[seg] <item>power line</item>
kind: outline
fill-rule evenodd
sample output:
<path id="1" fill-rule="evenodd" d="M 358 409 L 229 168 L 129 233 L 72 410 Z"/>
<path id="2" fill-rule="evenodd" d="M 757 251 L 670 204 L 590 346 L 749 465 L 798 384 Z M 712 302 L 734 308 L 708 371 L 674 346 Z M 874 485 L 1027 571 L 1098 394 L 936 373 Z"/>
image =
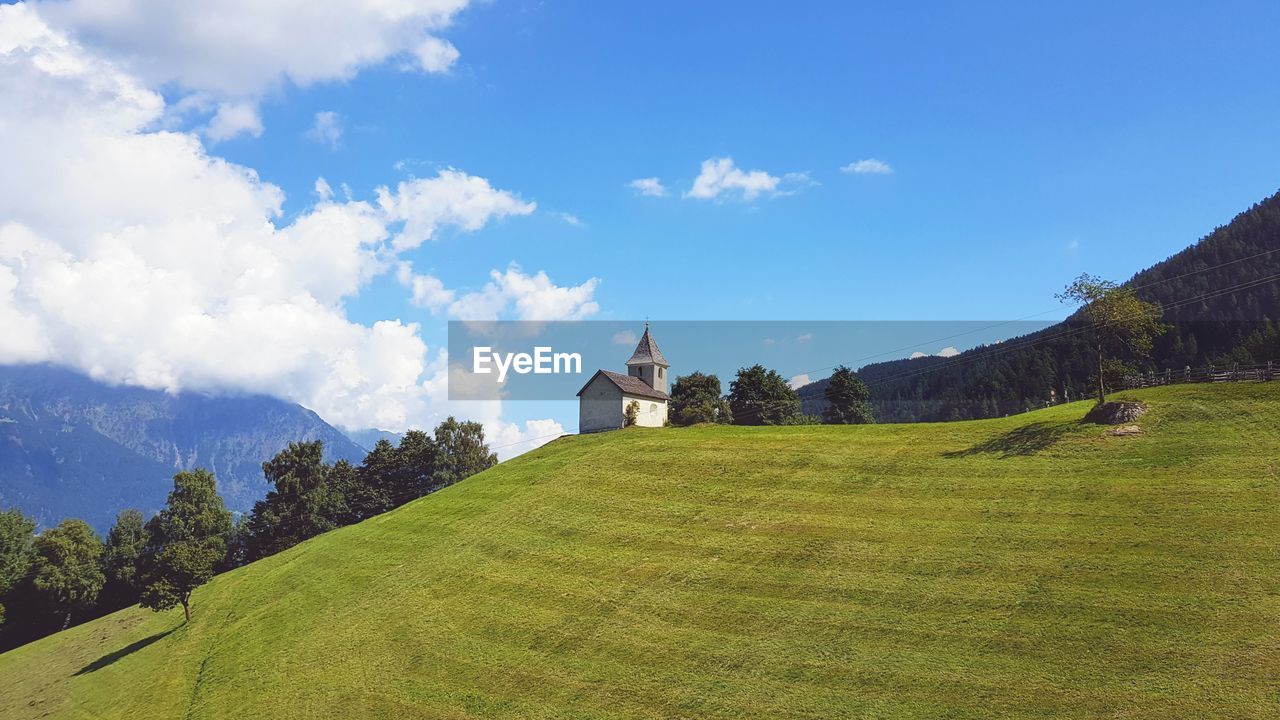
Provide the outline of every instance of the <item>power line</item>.
<path id="1" fill-rule="evenodd" d="M 544 439 L 551 438 L 557 438 L 576 434 L 577 433 L 561 432 L 522 440 L 495 446 L 489 446 L 489 450 L 494 450 L 513 446 Z"/>
<path id="2" fill-rule="evenodd" d="M 891 381 L 952 367 L 979 359 L 984 359 L 1001 353 L 1028 348 L 1046 342 L 1086 332 L 1089 328 L 1085 326 L 1059 332 L 1045 337 L 999 344 L 968 358 L 954 360 L 934 367 L 926 368 L 881 378 L 867 385 L 881 385 Z M 1268 283 L 1280 278 L 1280 272 L 1269 276 L 1248 281 L 1163 306 L 1161 310 L 1170 310 L 1222 296 Z"/>
<path id="3" fill-rule="evenodd" d="M 934 366 L 889 376 L 866 383 L 868 388 L 884 385 L 894 381 L 949 369 L 968 363 L 989 359 L 1000 354 L 1029 348 L 1047 342 L 1080 334 L 1089 330 L 1089 326 L 1082 326 L 1042 337 L 1000 344 L 975 353 L 968 357 L 960 358 Z M 1187 298 L 1162 307 L 1162 310 L 1170 310 L 1259 286 L 1280 279 L 1280 272 L 1271 275 L 1258 278 L 1215 290 L 1192 298 Z M 768 410 L 783 407 L 791 402 L 786 401 L 768 404 L 742 415 L 735 416 L 735 420 L 741 417 L 753 417 Z"/>
<path id="4" fill-rule="evenodd" d="M 1022 322 L 1058 311 L 1058 307 L 967 331 L 929 340 L 858 358 L 843 364 L 852 366 L 872 359 L 942 342 L 964 336 L 993 329 L 1018 322 Z M 1279 252 L 1280 247 L 1204 268 L 1140 285 L 1128 286 L 1132 290 L 1141 290 L 1198 274 L 1207 272 Z M 841 365 L 830 365 L 806 371 L 801 374 L 807 374 L 836 368 Z"/>

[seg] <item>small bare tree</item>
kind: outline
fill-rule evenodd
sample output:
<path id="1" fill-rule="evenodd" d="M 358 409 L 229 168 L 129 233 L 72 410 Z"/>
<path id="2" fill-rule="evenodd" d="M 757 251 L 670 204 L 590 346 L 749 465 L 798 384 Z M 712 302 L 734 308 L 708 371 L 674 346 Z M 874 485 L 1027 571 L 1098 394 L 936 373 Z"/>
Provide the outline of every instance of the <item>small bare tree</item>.
<path id="1" fill-rule="evenodd" d="M 1153 339 L 1163 333 L 1168 327 L 1159 321 L 1163 312 L 1158 305 L 1141 300 L 1131 289 L 1085 273 L 1081 275 L 1056 296 L 1060 301 L 1083 305 L 1080 312 L 1088 330 L 1090 344 L 1096 353 L 1097 369 L 1097 403 L 1104 403 L 1107 390 L 1107 377 L 1115 375 L 1116 356 L 1121 355 L 1137 358 L 1145 357 L 1151 350 Z"/>

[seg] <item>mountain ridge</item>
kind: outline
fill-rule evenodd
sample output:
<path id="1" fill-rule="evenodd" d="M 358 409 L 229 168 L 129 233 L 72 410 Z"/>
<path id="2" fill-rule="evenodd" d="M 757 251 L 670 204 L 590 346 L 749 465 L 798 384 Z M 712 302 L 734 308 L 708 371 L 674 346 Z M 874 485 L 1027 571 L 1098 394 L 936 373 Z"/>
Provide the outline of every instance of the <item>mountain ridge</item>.
<path id="1" fill-rule="evenodd" d="M 69 369 L 44 364 L 0 366 L 0 507 L 17 506 L 45 527 L 68 517 L 80 517 L 101 532 L 107 529 L 119 510 L 134 506 L 148 513 L 161 508 L 175 472 L 201 466 L 218 476 L 220 491 L 231 510 L 245 512 L 267 492 L 260 465 L 292 441 L 324 440 L 327 460 L 360 461 L 366 452 L 308 408 L 267 396 L 246 394 L 169 393 L 135 387 L 103 384 Z"/>

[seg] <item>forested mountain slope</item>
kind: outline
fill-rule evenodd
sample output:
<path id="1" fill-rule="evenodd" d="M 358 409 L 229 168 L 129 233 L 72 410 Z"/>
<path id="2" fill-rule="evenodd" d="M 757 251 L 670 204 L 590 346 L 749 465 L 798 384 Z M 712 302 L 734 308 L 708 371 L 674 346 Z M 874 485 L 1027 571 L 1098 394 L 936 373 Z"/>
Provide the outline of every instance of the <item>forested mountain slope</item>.
<path id="1" fill-rule="evenodd" d="M 1251 207 L 1192 246 L 1128 279 L 1140 297 L 1160 304 L 1173 330 L 1157 341 L 1145 370 L 1280 360 L 1280 197 L 1278 193 Z M 1040 406 L 1051 398 L 1079 398 L 1089 394 L 1094 363 L 1076 321 L 1068 321 L 999 345 L 975 348 L 949 359 L 926 358 L 875 363 L 859 369 L 858 374 L 868 385 L 878 422 L 949 420 L 994 417 Z M 824 380 L 800 389 L 807 413 L 821 412 Z"/>

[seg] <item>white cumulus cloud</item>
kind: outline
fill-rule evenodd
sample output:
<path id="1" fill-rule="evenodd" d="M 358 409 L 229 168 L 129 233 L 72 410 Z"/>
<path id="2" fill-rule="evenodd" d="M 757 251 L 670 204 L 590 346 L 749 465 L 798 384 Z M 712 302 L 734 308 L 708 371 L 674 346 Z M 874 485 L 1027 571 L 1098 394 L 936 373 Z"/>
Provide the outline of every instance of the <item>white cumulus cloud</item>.
<path id="1" fill-rule="evenodd" d="M 930 355 L 926 353 L 918 351 L 911 353 L 910 359 L 915 359 L 927 357 L 937 357 L 948 358 L 956 356 L 960 354 L 960 351 L 956 348 L 952 346 L 943 347 L 936 355 Z"/>
<path id="2" fill-rule="evenodd" d="M 500 461 L 542 446 L 557 438 L 567 434 L 563 426 L 555 419 L 538 419 L 525 421 L 522 425 L 497 419 L 485 425 L 486 437 L 490 445 L 498 455 Z"/>
<path id="3" fill-rule="evenodd" d="M 336 111 L 321 111 L 315 113 L 312 126 L 305 134 L 307 138 L 333 149 L 338 148 L 343 132 L 342 117 Z"/>
<path id="4" fill-rule="evenodd" d="M 699 175 L 695 179 L 691 188 L 683 197 L 705 200 L 714 200 L 729 198 L 751 201 L 761 196 L 778 197 L 794 194 L 801 188 L 815 184 L 807 173 L 787 173 L 781 177 L 772 175 L 762 170 L 745 171 L 738 168 L 731 157 L 719 157 L 703 161 Z"/>
<path id="5" fill-rule="evenodd" d="M 458 57 L 456 49 L 435 35 L 449 26 L 455 15 L 469 4 L 468 0 L 397 0 L 393 2 L 369 2 L 365 0 L 270 0 L 222 0 L 216 3 L 169 0 L 42 0 L 35 5 L 54 27 L 65 29 L 94 52 L 113 60 L 154 88 L 172 82 L 190 90 L 234 98 L 258 97 L 287 81 L 299 86 L 353 77 L 359 70 L 401 55 L 414 57 L 417 68 L 431 73 L 447 70 Z"/>
<path id="6" fill-rule="evenodd" d="M 781 181 L 780 177 L 773 176 L 762 170 L 743 171 L 736 167 L 731 157 L 705 159 L 700 169 L 702 170 L 685 196 L 698 199 L 715 199 L 726 193 L 739 195 L 741 199 L 750 201 L 763 194 L 773 193 Z"/>
<path id="7" fill-rule="evenodd" d="M 403 69 L 432 73 L 446 72 L 460 56 L 456 48 L 439 36 L 470 0 L 398 0 L 371 2 L 364 0 L 221 0 L 217 3 L 170 0 L 37 0 L 32 3 L 51 26 L 66 32 L 97 55 L 109 59 L 151 88 L 176 87 L 192 101 L 177 108 L 189 110 L 217 106 L 216 116 L 207 128 L 211 139 L 224 139 L 240 132 L 261 133 L 260 121 L 255 125 L 257 100 L 288 84 L 305 87 L 316 83 L 349 80 L 362 69 L 400 58 Z"/>
<path id="8" fill-rule="evenodd" d="M 401 261 L 397 267 L 397 280 L 411 291 L 410 300 L 413 305 L 431 310 L 434 314 L 447 307 L 454 301 L 456 293 L 446 288 L 441 280 L 431 275 L 419 275 L 413 273 L 411 261 Z"/>
<path id="9" fill-rule="evenodd" d="M 230 102 L 220 104 L 205 129 L 205 134 L 215 142 L 225 140 L 241 134 L 248 134 L 254 137 L 260 136 L 264 130 L 261 118 L 256 104 L 251 102 Z"/>
<path id="10" fill-rule="evenodd" d="M 456 61 L 460 56 L 459 51 L 449 42 L 440 38 L 432 36 L 427 36 L 412 50 L 418 69 L 431 73 L 439 73 L 446 72 Z"/>
<path id="11" fill-rule="evenodd" d="M 842 172 L 853 174 L 861 174 L 884 175 L 891 174 L 894 172 L 891 166 L 887 163 L 874 158 L 860 160 L 841 167 Z"/>
<path id="12" fill-rule="evenodd" d="M 668 191 L 659 178 L 655 177 L 641 178 L 632 181 L 627 185 L 641 195 L 656 197 L 665 197 Z"/>
<path id="13" fill-rule="evenodd" d="M 0 362 L 53 362 L 76 368 L 100 380 L 155 388 L 263 392 L 299 402 L 331 422 L 350 428 L 427 426 L 433 417 L 427 349 L 416 324 L 391 319 L 364 325 L 347 319 L 343 304 L 375 277 L 396 267 L 399 253 L 432 238 L 442 227 L 473 232 L 498 217 L 532 213 L 533 205 L 457 169 L 376 189 L 376 202 L 335 198 L 323 179 L 316 182 L 317 203 L 284 220 L 284 193 L 249 169 L 209 154 L 196 134 L 155 129 L 166 111 L 163 99 L 134 76 L 50 28 L 28 5 L 0 6 L 0 178 Z M 494 284 L 520 314 L 534 315 L 576 305 L 580 313 L 595 312 L 592 288 L 557 288 L 542 274 L 526 277 L 515 267 L 494 276 Z"/>
<path id="14" fill-rule="evenodd" d="M 530 215 L 536 210 L 536 203 L 523 201 L 512 193 L 494 189 L 486 179 L 452 169 L 439 171 L 436 177 L 403 181 L 393 190 L 387 187 L 379 188 L 377 194 L 379 207 L 390 219 L 402 222 L 403 227 L 393 240 L 394 249 L 401 251 L 417 247 L 427 240 L 433 238 L 440 226 L 451 225 L 467 231 L 478 230 L 492 219 L 515 215 Z"/>
<path id="15" fill-rule="evenodd" d="M 543 271 L 529 275 L 513 262 L 505 271 L 491 270 L 490 281 L 479 290 L 464 293 L 449 289 L 435 276 L 414 274 L 408 263 L 401 263 L 398 269 L 398 280 L 411 290 L 413 303 L 437 313 L 445 312 L 451 318 L 472 321 L 492 321 L 502 319 L 547 321 L 584 319 L 596 313 L 600 307 L 593 297 L 600 280 L 591 278 L 576 286 L 559 286 Z"/>
<path id="16" fill-rule="evenodd" d="M 811 383 L 812 381 L 808 374 L 799 374 L 790 378 L 788 384 L 793 390 L 797 390 L 802 387 Z"/>

